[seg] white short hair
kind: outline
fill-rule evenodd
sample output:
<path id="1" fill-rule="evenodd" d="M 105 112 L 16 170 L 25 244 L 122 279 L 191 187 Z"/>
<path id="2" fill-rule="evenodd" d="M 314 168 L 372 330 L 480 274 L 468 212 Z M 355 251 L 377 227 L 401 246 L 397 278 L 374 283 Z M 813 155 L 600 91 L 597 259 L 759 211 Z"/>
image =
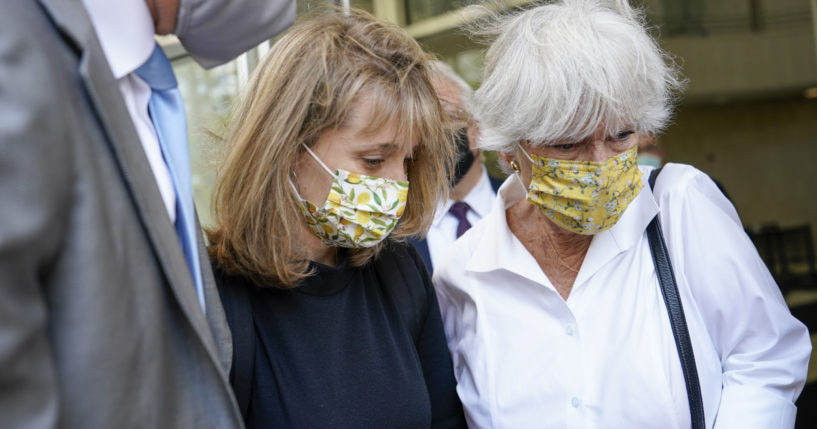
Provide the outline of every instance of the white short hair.
<path id="1" fill-rule="evenodd" d="M 641 133 L 657 134 L 665 127 L 670 118 L 675 98 L 684 85 L 674 62 L 647 32 L 642 14 L 628 5 L 626 0 L 562 0 L 508 15 L 492 14 L 486 7 L 477 11 L 488 16 L 472 25 L 472 32 L 479 35 L 498 35 L 486 54 L 484 82 L 474 95 L 474 112 L 482 132 L 479 147 L 510 153 L 518 142 L 525 140 L 536 146 L 578 141 L 593 135 L 601 125 L 609 135 L 628 129 Z"/>
<path id="2" fill-rule="evenodd" d="M 435 69 L 432 75 L 432 81 L 438 79 L 447 81 L 455 85 L 459 89 L 460 100 L 463 108 L 469 115 L 473 115 L 473 98 L 474 90 L 450 65 L 440 60 L 433 61 L 434 69 Z"/>

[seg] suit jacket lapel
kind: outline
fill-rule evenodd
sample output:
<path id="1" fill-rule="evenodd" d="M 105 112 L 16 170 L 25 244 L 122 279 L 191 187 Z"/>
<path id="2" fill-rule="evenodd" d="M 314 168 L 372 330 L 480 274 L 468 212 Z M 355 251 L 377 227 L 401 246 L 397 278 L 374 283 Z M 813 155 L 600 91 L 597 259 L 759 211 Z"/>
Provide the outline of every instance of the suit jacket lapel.
<path id="1" fill-rule="evenodd" d="M 219 361 L 213 339 L 200 306 L 184 255 L 179 244 L 174 227 L 171 223 L 137 133 L 118 89 L 118 85 L 111 72 L 84 8 L 80 3 L 61 0 L 40 0 L 57 25 L 74 43 L 81 51 L 79 70 L 90 100 L 96 108 L 96 114 L 134 202 L 143 225 L 156 253 L 157 258 L 179 303 L 181 308 L 214 360 Z"/>
<path id="2" fill-rule="evenodd" d="M 200 233 L 197 237 L 197 241 L 199 248 L 198 252 L 202 269 L 202 277 L 206 308 L 206 316 L 216 344 L 222 369 L 227 376 L 230 372 L 233 354 L 233 350 L 232 337 L 226 317 L 216 285 L 216 283 L 202 235 Z M 201 227 L 198 223 L 198 218 L 196 215 L 196 221 L 197 231 L 201 231 Z"/>

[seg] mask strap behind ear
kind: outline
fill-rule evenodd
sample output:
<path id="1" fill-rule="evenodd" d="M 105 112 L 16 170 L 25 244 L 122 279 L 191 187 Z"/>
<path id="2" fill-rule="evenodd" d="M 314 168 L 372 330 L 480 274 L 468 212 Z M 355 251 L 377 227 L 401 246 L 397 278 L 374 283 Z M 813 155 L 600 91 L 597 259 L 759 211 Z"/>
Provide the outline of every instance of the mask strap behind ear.
<path id="1" fill-rule="evenodd" d="M 528 191 L 528 187 L 526 187 L 522 180 L 521 172 L 519 171 L 515 171 L 514 176 L 516 177 L 517 181 L 523 189 L 526 194 Z M 531 165 L 535 165 L 533 160 L 530 156 L 525 150 L 519 142 L 517 142 L 517 145 L 519 149 L 531 163 Z"/>
<path id="2" fill-rule="evenodd" d="M 517 142 L 517 145 L 518 147 L 528 160 L 529 160 L 533 165 L 534 161 L 532 158 L 522 146 L 521 143 Z"/>
<path id="3" fill-rule="evenodd" d="M 319 159 L 315 154 L 309 147 L 302 143 L 302 145 L 307 151 L 323 168 L 330 176 L 335 177 L 335 173 L 330 170 L 326 164 Z"/>
<path id="4" fill-rule="evenodd" d="M 288 177 L 288 180 L 291 187 L 299 199 L 303 200 L 298 191 L 291 178 L 292 177 Z"/>

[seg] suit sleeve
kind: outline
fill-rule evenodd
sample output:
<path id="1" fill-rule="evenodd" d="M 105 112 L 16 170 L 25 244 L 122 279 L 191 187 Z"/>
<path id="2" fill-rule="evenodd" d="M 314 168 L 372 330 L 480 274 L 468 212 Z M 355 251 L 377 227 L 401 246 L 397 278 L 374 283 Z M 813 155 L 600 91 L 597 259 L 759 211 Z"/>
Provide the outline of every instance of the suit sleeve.
<path id="1" fill-rule="evenodd" d="M 735 209 L 706 175 L 689 167 L 684 170 L 676 166 L 672 190 L 659 196 L 663 224 L 673 263 L 679 265 L 676 275 L 681 283 L 687 283 L 696 309 L 704 320 L 708 336 L 720 359 L 722 370 L 720 405 L 717 410 L 707 410 L 707 421 L 714 419 L 714 428 L 793 428 L 796 411 L 794 403 L 804 386 L 811 347 L 807 328 L 792 316 L 775 282 L 743 229 Z"/>
<path id="2" fill-rule="evenodd" d="M 414 248 L 409 246 L 409 252 L 414 263 L 421 272 L 427 303 L 427 309 L 416 344 L 416 348 L 422 365 L 432 407 L 432 428 L 438 429 L 449 428 L 467 428 L 461 403 L 456 392 L 456 382 L 445 336 L 437 298 L 427 271 L 423 263 Z"/>
<path id="3" fill-rule="evenodd" d="M 41 31 L 54 32 L 37 7 L 37 2 L 11 0 L 0 14 L 0 199 L 2 206 L 0 210 L 0 414 L 3 427 L 47 428 L 57 426 L 58 402 L 57 378 L 48 333 L 49 306 L 47 300 L 48 279 L 58 259 L 58 249 L 66 222 L 71 188 L 71 160 L 63 121 L 67 108 L 59 102 L 61 95 L 57 76 L 53 75 L 54 66 L 43 52 Z"/>

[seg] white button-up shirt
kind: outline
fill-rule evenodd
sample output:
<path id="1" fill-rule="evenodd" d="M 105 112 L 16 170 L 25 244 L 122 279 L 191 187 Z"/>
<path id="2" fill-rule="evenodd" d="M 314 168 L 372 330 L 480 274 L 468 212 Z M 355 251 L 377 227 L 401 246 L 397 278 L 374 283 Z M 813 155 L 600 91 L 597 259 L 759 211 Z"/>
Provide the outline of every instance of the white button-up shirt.
<path id="1" fill-rule="evenodd" d="M 154 25 L 148 8 L 144 0 L 82 0 L 86 9 L 113 75 L 116 80 L 152 171 L 170 219 L 175 223 L 176 207 L 176 195 L 167 166 L 164 161 L 155 128 L 148 111 L 148 105 L 151 95 L 151 87 L 134 73 L 151 55 L 156 44 L 154 37 Z"/>
<path id="2" fill-rule="evenodd" d="M 689 166 L 669 164 L 660 172 L 654 197 L 645 181 L 650 168 L 644 168 L 644 187 L 613 228 L 594 236 L 567 301 L 562 299 L 532 256 L 510 230 L 505 217 L 506 209 L 525 198 L 525 190 L 514 175 L 503 184 L 491 213 L 456 242 L 433 276 L 458 383 L 457 389 L 472 428 L 689 428 L 690 411 L 678 354 L 647 241 L 646 226 L 659 210 L 693 345 L 708 428 L 793 428 L 796 410 L 794 403 L 804 384 L 811 347 L 807 329 L 791 315 L 778 288 L 744 231 L 734 208 L 706 175 Z"/>

